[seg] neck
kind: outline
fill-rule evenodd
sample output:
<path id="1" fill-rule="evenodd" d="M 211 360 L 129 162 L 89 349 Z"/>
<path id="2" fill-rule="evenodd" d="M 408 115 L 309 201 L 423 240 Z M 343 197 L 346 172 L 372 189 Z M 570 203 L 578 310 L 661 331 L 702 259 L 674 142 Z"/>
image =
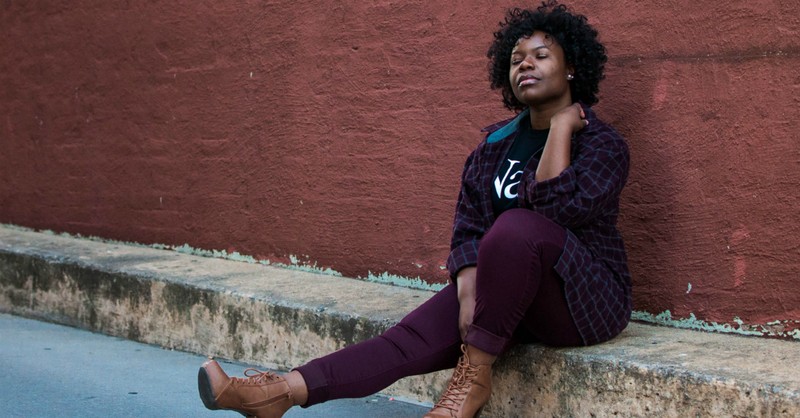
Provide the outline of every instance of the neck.
<path id="1" fill-rule="evenodd" d="M 572 104 L 570 96 L 567 95 L 556 101 L 538 105 L 530 105 L 530 119 L 532 128 L 538 130 L 550 128 L 550 120 L 557 112 L 571 105 Z"/>

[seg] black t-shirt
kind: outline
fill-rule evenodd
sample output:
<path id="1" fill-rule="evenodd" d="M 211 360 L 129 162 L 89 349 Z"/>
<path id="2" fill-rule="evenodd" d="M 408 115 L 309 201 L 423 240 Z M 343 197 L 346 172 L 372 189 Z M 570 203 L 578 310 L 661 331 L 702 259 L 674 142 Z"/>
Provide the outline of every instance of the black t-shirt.
<path id="1" fill-rule="evenodd" d="M 520 130 L 493 181 L 492 194 L 492 203 L 495 216 L 499 216 L 504 211 L 518 206 L 517 195 L 517 187 L 521 179 L 523 170 L 532 156 L 540 160 L 550 129 L 540 130 L 534 130 L 527 120 L 521 120 L 520 125 Z"/>

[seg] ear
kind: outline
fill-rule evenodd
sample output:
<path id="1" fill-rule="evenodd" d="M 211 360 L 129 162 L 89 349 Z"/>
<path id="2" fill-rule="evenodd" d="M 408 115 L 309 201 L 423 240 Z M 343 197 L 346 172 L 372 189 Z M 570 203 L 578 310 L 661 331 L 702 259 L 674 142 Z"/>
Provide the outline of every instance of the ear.
<path id="1" fill-rule="evenodd" d="M 569 76 L 569 74 L 574 75 L 575 73 L 575 69 L 573 65 L 569 65 L 569 63 L 566 67 L 566 72 Z"/>

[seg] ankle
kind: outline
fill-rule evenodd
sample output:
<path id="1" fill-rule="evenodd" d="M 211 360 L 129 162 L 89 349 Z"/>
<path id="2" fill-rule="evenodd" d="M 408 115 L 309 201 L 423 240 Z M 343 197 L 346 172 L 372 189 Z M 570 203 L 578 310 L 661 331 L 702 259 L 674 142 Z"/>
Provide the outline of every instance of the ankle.
<path id="1" fill-rule="evenodd" d="M 497 356 L 490 354 L 471 345 L 467 345 L 466 350 L 466 354 L 469 360 L 470 365 L 477 366 L 482 366 L 486 365 L 490 366 L 494 363 L 497 358 Z"/>
<path id="2" fill-rule="evenodd" d="M 303 377 L 298 371 L 292 371 L 283 376 L 289 386 L 295 406 L 302 406 L 306 404 L 308 400 L 308 391 L 307 386 Z"/>

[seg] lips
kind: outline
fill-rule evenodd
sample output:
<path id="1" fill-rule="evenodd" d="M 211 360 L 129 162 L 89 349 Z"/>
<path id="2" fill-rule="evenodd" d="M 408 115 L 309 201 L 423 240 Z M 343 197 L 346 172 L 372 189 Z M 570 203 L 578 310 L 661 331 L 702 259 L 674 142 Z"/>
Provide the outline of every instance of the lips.
<path id="1" fill-rule="evenodd" d="M 540 81 L 542 81 L 540 79 L 532 75 L 528 74 L 524 75 L 521 75 L 518 79 L 518 87 L 522 87 L 536 84 Z"/>

